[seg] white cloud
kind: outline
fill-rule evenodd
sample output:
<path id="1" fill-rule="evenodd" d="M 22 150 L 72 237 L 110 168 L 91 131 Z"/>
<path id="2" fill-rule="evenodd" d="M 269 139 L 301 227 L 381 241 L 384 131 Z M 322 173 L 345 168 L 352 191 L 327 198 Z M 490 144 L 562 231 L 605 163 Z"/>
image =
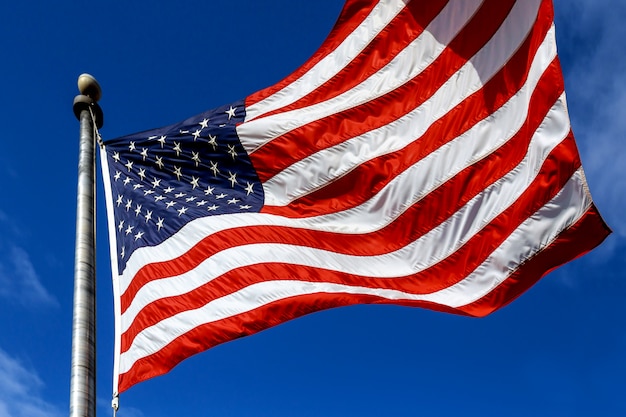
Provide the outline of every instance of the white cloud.
<path id="1" fill-rule="evenodd" d="M 24 367 L 20 362 L 12 357 L 0 348 L 0 417 L 59 417 L 64 414 L 56 407 L 48 402 L 42 397 L 40 392 L 43 387 L 43 383 L 37 373 Z"/>
<path id="2" fill-rule="evenodd" d="M 103 416 L 113 416 L 113 410 L 111 406 L 111 400 L 109 399 L 97 398 L 98 415 Z M 118 416 L 129 417 L 144 417 L 144 413 L 138 409 L 133 407 L 126 406 L 122 404 L 118 411 Z"/>
<path id="3" fill-rule="evenodd" d="M 8 251 L 3 251 L 9 256 L 4 256 L 4 259 L 0 258 L 0 297 L 8 299 L 16 303 L 26 306 L 58 306 L 58 300 L 48 292 L 42 284 L 27 252 L 23 249 L 15 245 L 9 244 Z"/>
<path id="4" fill-rule="evenodd" d="M 124 417 L 144 417 L 144 414 L 138 409 L 131 407 L 124 407 L 123 411 Z"/>
<path id="5" fill-rule="evenodd" d="M 621 0 L 570 0 L 555 2 L 559 39 L 559 53 L 563 59 L 568 99 L 574 132 L 581 151 L 581 155 L 592 193 L 599 209 L 620 240 L 626 237 L 626 218 L 622 215 L 626 201 L 626 143 L 624 139 L 626 131 L 626 79 L 622 76 L 626 71 L 626 55 L 622 44 L 626 36 L 626 3 Z"/>
<path id="6" fill-rule="evenodd" d="M 20 236 L 19 231 L 14 223 L 4 211 L 0 210 L 0 226 L 3 228 L 0 231 L 0 237 L 9 235 L 16 236 Z M 3 231 L 6 230 L 6 232 Z M 1 239 L 0 242 L 1 244 Z"/>
<path id="7" fill-rule="evenodd" d="M 23 240 L 24 236 L 19 227 L 5 212 L 0 209 L 0 299 L 5 299 L 12 303 L 28 307 L 57 307 L 59 304 L 55 297 L 48 292 L 42 283 L 34 265 L 27 251 L 14 241 Z"/>

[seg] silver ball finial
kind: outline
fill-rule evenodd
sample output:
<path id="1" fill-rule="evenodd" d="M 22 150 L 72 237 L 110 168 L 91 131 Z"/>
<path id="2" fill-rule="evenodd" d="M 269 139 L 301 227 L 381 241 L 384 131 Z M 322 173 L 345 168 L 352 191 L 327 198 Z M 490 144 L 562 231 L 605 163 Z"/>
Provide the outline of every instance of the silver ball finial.
<path id="1" fill-rule="evenodd" d="M 78 78 L 78 88 L 81 93 L 74 98 L 73 107 L 73 111 L 77 119 L 81 121 L 81 114 L 85 111 L 90 111 L 97 127 L 99 130 L 103 125 L 103 112 L 97 102 L 101 97 L 102 94 L 100 86 L 94 77 L 89 74 L 83 73 Z"/>
<path id="2" fill-rule="evenodd" d="M 100 86 L 94 77 L 86 73 L 82 73 L 78 78 L 78 83 L 77 81 L 78 88 L 81 94 L 89 97 L 96 102 L 100 99 L 102 94 Z"/>

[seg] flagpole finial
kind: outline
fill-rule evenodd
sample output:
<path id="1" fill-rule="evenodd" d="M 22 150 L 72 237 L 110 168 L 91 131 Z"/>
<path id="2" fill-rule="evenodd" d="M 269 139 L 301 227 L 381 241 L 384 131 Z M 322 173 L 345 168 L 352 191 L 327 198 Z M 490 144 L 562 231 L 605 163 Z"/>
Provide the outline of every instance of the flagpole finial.
<path id="1" fill-rule="evenodd" d="M 80 115 L 82 110 L 91 109 L 92 113 L 94 116 L 97 128 L 100 129 L 103 125 L 103 114 L 101 108 L 97 103 L 100 99 L 102 95 L 101 87 L 95 78 L 89 74 L 83 73 L 78 78 L 77 84 L 80 94 L 74 98 L 73 109 L 74 113 L 78 120 L 80 120 Z"/>
<path id="2" fill-rule="evenodd" d="M 100 100 L 102 93 L 101 87 L 97 81 L 92 75 L 86 73 L 82 73 L 78 78 L 77 84 L 79 90 L 81 94 L 87 96 L 91 98 L 96 102 Z"/>

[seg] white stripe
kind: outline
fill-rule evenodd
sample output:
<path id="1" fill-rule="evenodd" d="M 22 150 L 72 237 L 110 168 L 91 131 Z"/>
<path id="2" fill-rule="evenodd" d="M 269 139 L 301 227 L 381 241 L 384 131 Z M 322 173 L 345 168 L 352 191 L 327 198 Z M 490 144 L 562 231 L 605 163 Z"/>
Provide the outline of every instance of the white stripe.
<path id="1" fill-rule="evenodd" d="M 479 74 L 475 69 L 476 64 L 469 62 L 453 77 L 440 88 L 432 97 L 410 113 L 387 125 L 318 152 L 295 163 L 263 183 L 266 206 L 285 206 L 341 177 L 366 161 L 402 149 L 424 133 L 431 125 L 464 100 L 482 87 L 481 80 L 485 82 L 492 77 L 510 57 L 501 57 L 503 62 L 493 62 L 491 67 Z M 455 142 L 458 147 L 472 146 L 465 142 L 473 143 L 477 137 L 500 135 L 507 135 L 519 129 L 525 118 L 528 102 L 537 83 L 543 73 L 556 56 L 556 48 L 553 26 L 539 48 L 530 68 L 528 80 L 521 90 L 492 117 L 484 120 L 465 135 L 470 137 Z M 486 48 L 474 58 L 480 63 L 484 55 L 493 56 L 491 49 Z"/>
<path id="2" fill-rule="evenodd" d="M 100 154 L 101 168 L 104 186 L 107 215 L 107 220 L 109 236 L 109 243 L 113 286 L 114 318 L 115 325 L 114 326 L 114 352 L 120 352 L 121 346 L 121 310 L 120 289 L 118 271 L 118 260 L 116 251 L 117 245 L 116 231 L 114 215 L 114 207 L 107 154 L 105 147 L 100 147 Z M 114 354 L 113 381 L 113 393 L 118 394 L 119 368 L 119 362 L 120 358 L 118 354 Z"/>
<path id="3" fill-rule="evenodd" d="M 412 42 L 387 65 L 354 88 L 332 99 L 304 108 L 281 113 L 245 122 L 237 127 L 237 132 L 242 144 L 248 153 L 252 153 L 269 141 L 292 130 L 322 118 L 362 104 L 382 96 L 399 87 L 422 72 L 444 51 L 446 46 L 462 28 L 480 5 L 481 0 L 466 0 L 462 2 L 450 2 L 419 37 Z"/>
<path id="4" fill-rule="evenodd" d="M 452 307 L 461 307 L 472 303 L 487 295 L 516 271 L 520 266 L 554 241 L 560 233 L 578 221 L 590 207 L 592 203 L 591 197 L 584 187 L 584 171 L 580 167 L 556 197 L 534 214 L 519 227 L 493 252 L 491 256 L 464 280 L 450 287 L 427 296 L 423 300 L 438 303 L 444 303 Z"/>
<path id="5" fill-rule="evenodd" d="M 251 244 L 230 248 L 217 253 L 192 270 L 179 276 L 152 281 L 139 290 L 128 309 L 122 316 L 122 333 L 126 331 L 140 310 L 154 300 L 187 293 L 221 275 L 235 269 L 260 263 L 281 263 L 314 267 L 343 272 L 356 275 L 383 278 L 401 277 L 425 270 L 451 255 L 498 215 L 516 201 L 534 179 L 552 149 L 569 134 L 570 128 L 562 100 L 558 100 L 532 139 L 527 155 L 513 170 L 480 193 L 439 226 L 405 247 L 387 254 L 375 256 L 353 256 L 312 248 L 281 244 Z"/>
<path id="6" fill-rule="evenodd" d="M 556 197 L 523 223 L 487 260 L 466 278 L 460 282 L 443 290 L 428 294 L 414 294 L 399 291 L 328 283 L 315 283 L 290 280 L 261 282 L 213 301 L 198 309 L 183 312 L 168 318 L 140 332 L 134 340 L 130 349 L 121 355 L 121 373 L 127 372 L 137 360 L 157 352 L 178 337 L 199 326 L 244 313 L 285 298 L 319 293 L 372 295 L 391 300 L 428 301 L 452 307 L 461 307 L 476 301 L 488 294 L 512 274 L 522 264 L 545 248 L 563 231 L 580 219 L 590 206 L 591 201 L 582 184 L 582 169 L 579 169 Z"/>
<path id="7" fill-rule="evenodd" d="M 265 99 L 248 107 L 246 111 L 246 120 L 251 120 L 263 114 L 290 104 L 305 96 L 333 77 L 361 53 L 366 46 L 388 25 L 410 0 L 386 0 L 378 3 L 362 23 L 334 50 L 311 68 L 297 80 Z"/>

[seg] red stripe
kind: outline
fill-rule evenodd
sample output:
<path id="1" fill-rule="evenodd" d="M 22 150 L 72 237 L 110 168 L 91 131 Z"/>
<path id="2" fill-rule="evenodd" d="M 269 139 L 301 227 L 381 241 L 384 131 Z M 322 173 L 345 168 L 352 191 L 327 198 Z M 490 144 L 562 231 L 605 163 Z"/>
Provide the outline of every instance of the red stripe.
<path id="1" fill-rule="evenodd" d="M 264 243 L 279 242 L 310 246 L 314 243 L 315 247 L 347 254 L 353 248 L 358 247 L 356 254 L 364 256 L 389 252 L 399 249 L 435 227 L 446 219 L 487 186 L 505 174 L 518 164 L 524 156 L 530 139 L 550 108 L 562 92 L 562 79 L 558 71 L 558 65 L 556 61 L 543 76 L 531 98 L 530 105 L 531 111 L 522 129 L 502 147 L 492 155 L 467 168 L 463 171 L 409 209 L 391 225 L 377 232 L 360 236 L 356 246 L 351 236 L 338 236 L 332 233 L 283 228 L 255 226 L 224 231 L 206 238 L 184 255 L 174 260 L 146 265 L 136 275 L 130 285 L 121 297 L 121 308 L 124 313 L 139 289 L 148 282 L 161 278 L 180 275 L 194 268 L 207 258 L 221 250 L 248 242 Z"/>
<path id="2" fill-rule="evenodd" d="M 414 1 L 402 10 L 388 25 L 360 54 L 335 76 L 307 95 L 291 104 L 264 114 L 263 117 L 305 107 L 331 99 L 351 89 L 381 69 L 397 56 L 409 43 L 416 39 L 439 13 L 448 2 L 447 0 L 433 0 L 429 1 Z"/>
<path id="3" fill-rule="evenodd" d="M 284 322 L 290 319 L 302 316 L 312 312 L 330 308 L 360 303 L 377 302 L 378 297 L 354 296 L 342 296 L 327 294 L 315 294 L 284 299 L 261 307 L 252 311 L 212 323 L 199 326 L 176 339 L 161 350 L 147 357 L 138 360 L 129 371 L 119 375 L 119 393 L 123 392 L 136 383 L 166 373 L 183 360 L 195 354 L 222 343 L 252 334 Z"/>
<path id="4" fill-rule="evenodd" d="M 166 318 L 188 310 L 198 309 L 209 302 L 254 284 L 272 279 L 323 282 L 397 290 L 417 294 L 429 293 L 443 289 L 460 281 L 479 266 L 524 221 L 554 197 L 580 166 L 572 134 L 549 155 L 538 176 L 517 201 L 467 242 L 464 246 L 447 258 L 427 270 L 404 277 L 390 279 L 365 277 L 317 268 L 271 263 L 258 264 L 244 267 L 231 271 L 186 294 L 157 300 L 145 307 L 137 316 L 134 322 L 122 336 L 122 352 L 126 351 L 138 333 L 145 328 L 153 325 Z M 352 246 L 360 246 L 361 241 L 358 237 L 348 238 L 348 242 L 342 243 Z M 404 226 L 418 228 L 418 224 Z M 398 239 L 405 240 L 406 235 Z M 338 237 L 339 241 L 347 237 Z"/>
<path id="5" fill-rule="evenodd" d="M 480 317 L 485 316 L 499 308 L 508 304 L 528 289 L 544 276 L 556 268 L 585 254 L 601 244 L 611 231 L 601 217 L 596 207 L 592 205 L 578 222 L 564 231 L 551 244 L 522 265 L 515 272 L 493 291 L 479 300 L 459 309 L 465 314 Z"/>
<path id="6" fill-rule="evenodd" d="M 158 352 L 138 360 L 126 373 L 120 374 L 119 381 L 119 393 L 123 392 L 136 383 L 167 373 L 180 362 L 193 355 L 225 342 L 248 336 L 298 317 L 323 310 L 357 304 L 392 304 L 426 308 L 453 313 L 458 311 L 451 308 L 428 302 L 418 302 L 392 301 L 375 296 L 342 294 L 333 294 L 319 293 L 286 298 L 264 305 L 254 310 L 211 323 L 199 326 L 177 338 Z"/>
<path id="7" fill-rule="evenodd" d="M 246 108 L 272 95 L 298 79 L 338 47 L 365 19 L 376 5 L 378 1 L 370 0 L 347 0 L 337 22 L 324 42 L 311 58 L 295 71 L 280 82 L 251 95 L 246 98 Z"/>
<path id="8" fill-rule="evenodd" d="M 266 181 L 284 169 L 301 159 L 351 138 L 386 125 L 392 122 L 422 104 L 429 98 L 480 49 L 489 41 L 513 6 L 515 0 L 486 0 L 485 3 L 438 58 L 426 69 L 416 77 L 395 90 L 369 102 L 317 120 L 274 139 L 260 148 L 250 155 L 251 161 L 261 181 Z"/>

